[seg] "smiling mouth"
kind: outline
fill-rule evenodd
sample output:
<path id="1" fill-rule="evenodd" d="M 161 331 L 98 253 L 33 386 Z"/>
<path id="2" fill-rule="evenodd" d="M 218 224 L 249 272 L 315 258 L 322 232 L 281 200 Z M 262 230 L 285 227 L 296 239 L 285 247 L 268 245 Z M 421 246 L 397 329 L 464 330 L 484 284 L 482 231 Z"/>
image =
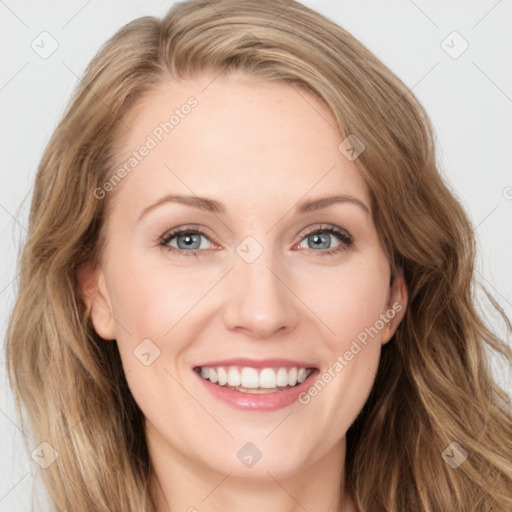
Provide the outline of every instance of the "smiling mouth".
<path id="1" fill-rule="evenodd" d="M 281 367 L 279 368 L 261 368 L 230 366 L 216 366 L 214 367 L 195 367 L 194 370 L 204 379 L 215 385 L 226 388 L 245 393 L 262 394 L 274 393 L 293 388 L 301 384 L 309 378 L 316 368 Z"/>

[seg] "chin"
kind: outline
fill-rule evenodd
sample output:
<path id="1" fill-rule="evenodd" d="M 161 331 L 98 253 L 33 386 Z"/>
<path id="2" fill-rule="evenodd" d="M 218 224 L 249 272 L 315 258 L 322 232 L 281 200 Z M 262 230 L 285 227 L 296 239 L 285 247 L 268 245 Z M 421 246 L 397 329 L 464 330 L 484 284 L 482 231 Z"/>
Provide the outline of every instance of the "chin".
<path id="1" fill-rule="evenodd" d="M 258 446 L 249 442 L 237 443 L 237 447 L 233 450 L 226 449 L 222 454 L 217 455 L 211 454 L 216 463 L 213 467 L 210 460 L 204 462 L 214 471 L 225 475 L 230 474 L 230 478 L 269 480 L 278 479 L 285 479 L 295 474 L 306 466 L 307 456 L 302 457 L 297 453 L 296 448 L 291 448 L 291 444 L 278 450 L 267 443 L 267 447 L 262 446 L 263 442 Z"/>

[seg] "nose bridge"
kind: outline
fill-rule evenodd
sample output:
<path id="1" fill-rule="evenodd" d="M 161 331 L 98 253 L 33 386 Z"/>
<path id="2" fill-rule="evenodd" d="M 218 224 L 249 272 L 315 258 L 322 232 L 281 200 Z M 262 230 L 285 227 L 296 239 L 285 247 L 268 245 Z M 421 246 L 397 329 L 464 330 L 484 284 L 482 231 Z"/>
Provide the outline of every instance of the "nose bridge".
<path id="1" fill-rule="evenodd" d="M 279 260 L 279 256 L 272 246 L 267 245 L 272 237 L 260 235 L 257 240 L 254 236 L 247 236 L 236 248 L 234 266 L 229 285 L 229 303 L 226 311 L 225 320 L 228 327 L 232 329 L 244 329 L 256 337 L 267 337 L 281 328 L 291 329 L 298 320 L 297 308 L 298 304 L 292 292 L 286 285 L 286 274 Z"/>

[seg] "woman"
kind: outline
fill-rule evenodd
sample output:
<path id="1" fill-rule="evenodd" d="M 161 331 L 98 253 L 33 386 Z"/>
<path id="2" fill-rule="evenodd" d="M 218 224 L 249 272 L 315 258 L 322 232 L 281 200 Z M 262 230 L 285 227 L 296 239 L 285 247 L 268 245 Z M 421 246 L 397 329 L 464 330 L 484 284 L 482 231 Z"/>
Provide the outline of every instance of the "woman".
<path id="1" fill-rule="evenodd" d="M 431 125 L 424 109 L 396 76 L 345 30 L 295 1 L 194 0 L 174 5 L 164 19 L 140 18 L 121 29 L 96 55 L 45 152 L 37 176 L 30 218 L 30 235 L 23 252 L 19 293 L 8 331 L 8 362 L 13 387 L 32 424 L 46 484 L 57 510 L 84 511 L 266 510 L 365 511 L 509 511 L 512 506 L 512 420 L 507 395 L 493 380 L 486 351 L 490 346 L 512 364 L 512 350 L 485 327 L 471 296 L 475 243 L 468 217 L 437 172 Z"/>

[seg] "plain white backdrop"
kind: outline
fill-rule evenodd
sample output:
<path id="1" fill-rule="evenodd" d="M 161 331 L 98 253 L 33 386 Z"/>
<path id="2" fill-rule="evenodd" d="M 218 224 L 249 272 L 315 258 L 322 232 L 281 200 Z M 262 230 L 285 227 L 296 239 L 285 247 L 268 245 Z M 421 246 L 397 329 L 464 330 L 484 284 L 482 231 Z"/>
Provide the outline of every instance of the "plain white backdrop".
<path id="1" fill-rule="evenodd" d="M 401 78 L 425 106 L 434 125 L 442 174 L 469 214 L 478 240 L 477 278 L 497 299 L 512 319 L 512 77 L 512 0 L 453 0 L 449 2 L 418 0 L 396 0 L 385 2 L 374 0 L 308 0 L 302 2 L 331 18 L 358 38 Z M 107 3 L 96 0 L 68 2 L 52 0 L 48 2 L 0 0 L 0 31 L 1 45 L 0 104 L 2 121 L 0 125 L 0 241 L 1 261 L 0 286 L 2 343 L 16 292 L 17 256 L 20 243 L 25 237 L 33 181 L 42 152 L 86 66 L 102 44 L 127 22 L 144 15 L 163 16 L 173 1 L 112 0 Z M 25 512 L 31 510 L 33 488 L 39 488 L 36 475 L 39 468 L 30 458 L 31 441 L 20 427 L 6 373 L 3 343 L 0 358 L 0 511 Z M 489 313 L 489 324 L 499 336 L 506 336 L 503 323 L 484 302 L 482 310 Z M 511 391 L 510 373 L 496 362 L 494 368 L 497 380 Z M 42 500 L 41 510 L 49 510 Z M 29 451 L 25 449 L 24 440 L 29 442 Z"/>

